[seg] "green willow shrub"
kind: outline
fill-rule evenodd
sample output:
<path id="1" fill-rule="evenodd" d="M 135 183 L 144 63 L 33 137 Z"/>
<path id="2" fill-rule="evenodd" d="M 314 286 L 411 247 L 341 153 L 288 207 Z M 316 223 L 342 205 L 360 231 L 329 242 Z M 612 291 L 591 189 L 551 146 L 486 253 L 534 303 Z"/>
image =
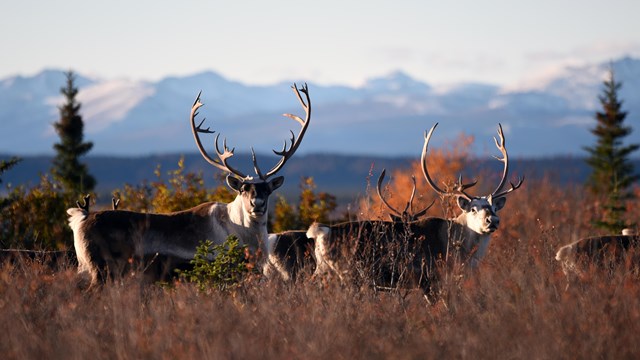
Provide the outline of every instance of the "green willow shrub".
<path id="1" fill-rule="evenodd" d="M 146 182 L 135 186 L 127 184 L 123 190 L 115 190 L 116 197 L 121 199 L 122 209 L 134 211 L 165 213 L 188 209 L 206 202 L 212 201 L 229 202 L 233 201 L 235 194 L 224 186 L 220 186 L 214 189 L 206 189 L 203 177 L 201 173 L 186 172 L 183 156 L 178 162 L 178 168 L 167 172 L 168 179 L 163 179 L 161 168 L 158 166 L 155 171 L 156 181 L 150 183 Z"/>
<path id="2" fill-rule="evenodd" d="M 60 190 L 58 185 L 46 176 L 42 176 L 39 184 L 27 191 L 23 186 L 12 189 L 9 196 L 13 201 L 0 211 L 0 241 L 2 248 L 12 248 L 46 250 L 59 249 L 57 250 L 70 249 L 73 245 L 73 235 L 67 224 L 67 218 L 66 209 L 75 205 L 75 200 Z"/>
<path id="3" fill-rule="evenodd" d="M 237 286 L 245 275 L 250 272 L 251 266 L 248 266 L 246 257 L 247 245 L 240 245 L 238 238 L 234 235 L 230 235 L 223 244 L 215 245 L 212 241 L 208 240 L 203 241 L 196 249 L 196 253 L 193 260 L 189 261 L 193 268 L 188 270 L 177 270 L 178 274 L 187 281 L 195 283 L 202 292 L 212 288 L 224 291 Z"/>
<path id="4" fill-rule="evenodd" d="M 306 229 L 315 221 L 328 223 L 330 215 L 337 208 L 337 202 L 335 196 L 324 192 L 316 193 L 316 185 L 312 177 L 303 177 L 300 186 L 301 192 L 297 206 L 289 204 L 284 197 L 279 196 L 275 207 L 272 228 L 272 232 L 278 232 L 295 229 Z"/>

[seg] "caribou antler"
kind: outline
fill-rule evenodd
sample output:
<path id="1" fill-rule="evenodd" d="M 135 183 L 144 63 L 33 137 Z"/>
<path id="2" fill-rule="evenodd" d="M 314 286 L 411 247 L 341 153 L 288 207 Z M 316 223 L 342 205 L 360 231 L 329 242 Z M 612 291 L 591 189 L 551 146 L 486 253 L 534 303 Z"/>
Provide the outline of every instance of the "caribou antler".
<path id="1" fill-rule="evenodd" d="M 120 199 L 118 199 L 114 197 L 112 197 L 112 210 L 117 210 L 120 202 Z"/>
<path id="2" fill-rule="evenodd" d="M 464 197 L 465 198 L 470 201 L 474 198 L 470 195 L 465 192 L 465 190 L 476 185 L 477 184 L 477 180 L 472 181 L 474 182 L 464 184 L 463 182 L 462 184 L 462 179 L 461 175 L 460 175 L 457 183 L 454 189 L 453 194 Z"/>
<path id="3" fill-rule="evenodd" d="M 301 141 L 305 134 L 310 122 L 311 112 L 311 103 L 306 82 L 300 90 L 295 83 L 291 87 L 294 91 L 305 113 L 305 118 L 304 120 L 295 115 L 286 113 L 282 115 L 297 121 L 302 126 L 298 134 L 297 139 L 292 130 L 291 133 L 291 146 L 287 150 L 287 143 L 285 139 L 282 150 L 280 151 L 273 150 L 274 154 L 281 156 L 281 158 L 277 164 L 263 177 L 265 179 L 277 173 L 283 166 L 293 155 L 299 146 Z M 304 93 L 306 101 L 306 104 L 300 93 L 300 92 Z"/>
<path id="4" fill-rule="evenodd" d="M 498 131 L 499 140 L 494 137 L 494 141 L 498 149 L 501 153 L 502 157 L 493 156 L 498 160 L 504 163 L 503 172 L 502 177 L 499 184 L 495 190 L 491 193 L 490 198 L 496 198 L 501 197 L 519 188 L 522 184 L 524 180 L 524 177 L 519 177 L 517 184 L 510 182 L 511 188 L 505 191 L 500 192 L 506 183 L 509 170 L 509 164 L 508 155 L 505 144 L 505 139 L 503 131 L 501 124 L 499 124 Z"/>
<path id="5" fill-rule="evenodd" d="M 502 158 L 495 156 L 494 157 L 498 160 L 504 164 L 502 177 L 500 182 L 496 189 L 491 193 L 492 196 L 497 193 L 503 188 L 507 178 L 508 170 L 508 156 L 505 145 L 505 139 L 502 128 L 501 124 L 497 124 L 499 125 L 498 130 L 498 134 L 500 141 L 494 137 L 494 141 L 496 146 L 501 153 L 502 154 Z"/>
<path id="6" fill-rule="evenodd" d="M 260 179 L 265 180 L 277 173 L 287 161 L 287 160 L 293 156 L 306 132 L 309 123 L 311 112 L 311 106 L 307 83 L 299 90 L 294 82 L 292 86 L 306 114 L 304 120 L 295 115 L 289 114 L 282 114 L 285 116 L 293 119 L 302 125 L 302 127 L 297 138 L 291 130 L 291 145 L 288 149 L 286 139 L 281 151 L 272 150 L 275 154 L 281 156 L 279 162 L 269 171 L 264 175 L 258 166 L 255 152 L 251 147 L 253 167 Z M 195 118 L 198 114 L 197 110 L 203 105 L 200 101 L 201 91 L 197 97 L 192 107 L 190 119 L 192 130 L 196 144 L 201 154 L 207 162 L 224 171 L 234 174 L 243 179 L 251 179 L 251 176 L 246 175 L 228 164 L 228 160 L 234 155 L 235 148 L 229 149 L 225 138 L 223 141 L 222 151 L 219 146 L 219 132 L 215 138 L 215 148 L 218 159 L 211 158 L 204 148 L 198 134 L 203 133 L 212 134 L 216 132 L 207 127 L 206 129 L 202 128 L 205 118 L 196 126 Z M 300 92 L 305 93 L 306 103 L 303 99 Z"/>
<path id="7" fill-rule="evenodd" d="M 406 205 L 404 210 L 401 212 L 392 207 L 386 200 L 383 196 L 381 186 L 386 173 L 386 169 L 383 170 L 378 180 L 376 189 L 379 197 L 385 206 L 398 217 L 403 221 L 413 221 L 418 219 L 424 215 L 431 207 L 434 204 L 435 200 L 429 205 L 425 208 L 414 214 L 412 214 L 413 201 L 415 196 L 416 190 L 416 183 L 415 176 L 412 176 L 413 187 L 411 195 L 409 200 Z"/>
<path id="8" fill-rule="evenodd" d="M 424 136 L 425 140 L 421 156 L 421 163 L 423 174 L 427 182 L 432 188 L 437 193 L 443 196 L 448 194 L 447 192 L 441 189 L 435 183 L 430 176 L 428 171 L 427 164 L 427 159 L 428 145 L 433 132 L 439 123 L 435 123 L 427 134 L 426 130 Z"/>
<path id="9" fill-rule="evenodd" d="M 512 182 L 510 182 L 511 187 L 509 189 L 496 194 L 492 194 L 491 196 L 494 200 L 496 198 L 502 197 L 515 190 L 519 188 L 522 184 L 524 180 L 524 176 L 518 178 L 518 182 L 515 184 Z"/>
<path id="10" fill-rule="evenodd" d="M 426 130 L 424 135 L 425 141 L 421 157 L 421 164 L 423 173 L 425 178 L 427 182 L 438 194 L 442 196 L 453 195 L 464 196 L 470 199 L 473 198 L 463 191 L 477 184 L 477 180 L 467 184 L 463 184 L 460 176 L 454 192 L 445 191 L 438 187 L 429 174 L 427 165 L 427 161 L 428 145 L 431 137 L 434 131 L 438 124 L 436 122 L 427 134 Z"/>
<path id="11" fill-rule="evenodd" d="M 211 157 L 204 148 L 198 134 L 201 133 L 211 134 L 216 133 L 208 127 L 205 129 L 201 127 L 206 119 L 205 117 L 197 126 L 195 122 L 195 118 L 198 114 L 198 109 L 204 105 L 200 101 L 201 91 L 200 91 L 192 107 L 190 118 L 191 127 L 197 147 L 203 157 L 207 162 L 221 170 L 234 174 L 243 179 L 248 179 L 249 177 L 243 173 L 232 167 L 227 162 L 227 160 L 234 155 L 234 149 L 229 150 L 226 144 L 226 138 L 223 142 L 223 151 L 220 151 L 218 144 L 219 134 L 216 135 L 215 140 L 215 148 L 218 158 L 217 160 Z"/>
<path id="12" fill-rule="evenodd" d="M 430 176 L 428 171 L 426 158 L 428 150 L 428 145 L 433 132 L 439 123 L 437 123 L 427 132 L 425 132 L 425 141 L 421 157 L 421 162 L 423 173 L 428 184 L 439 194 L 443 196 L 448 195 L 454 195 L 463 197 L 469 200 L 475 198 L 464 191 L 477 184 L 477 180 L 464 184 L 460 177 L 453 191 L 449 192 L 445 191 L 438 187 Z M 504 164 L 502 177 L 497 188 L 488 197 L 495 198 L 501 197 L 519 188 L 524 181 L 524 177 L 520 177 L 517 183 L 510 182 L 511 186 L 510 189 L 501 192 L 507 180 L 509 169 L 509 159 L 505 144 L 505 139 L 501 124 L 499 124 L 498 132 L 499 140 L 494 137 L 494 141 L 498 149 L 501 153 L 502 157 L 495 156 L 495 158 Z"/>
<path id="13" fill-rule="evenodd" d="M 90 200 L 91 195 L 90 194 L 86 194 L 83 199 L 83 203 L 81 203 L 78 201 L 76 201 L 76 203 L 77 207 L 87 212 L 89 212 Z"/>

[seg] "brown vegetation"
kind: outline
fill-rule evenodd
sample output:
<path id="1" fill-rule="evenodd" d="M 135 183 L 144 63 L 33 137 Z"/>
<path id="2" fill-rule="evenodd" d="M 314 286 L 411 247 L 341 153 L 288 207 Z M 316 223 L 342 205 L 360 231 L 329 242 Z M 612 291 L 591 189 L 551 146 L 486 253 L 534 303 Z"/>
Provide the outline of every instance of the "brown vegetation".
<path id="1" fill-rule="evenodd" d="M 494 236 L 487 257 L 476 272 L 444 276 L 435 297 L 429 301 L 418 291 L 402 290 L 381 292 L 368 287 L 315 282 L 303 275 L 293 285 L 265 281 L 254 274 L 232 291 L 199 291 L 194 284 L 179 283 L 169 289 L 157 286 L 144 287 L 134 278 L 123 279 L 88 292 L 79 291 L 75 284 L 75 268 L 67 263 L 53 269 L 31 260 L 5 262 L 0 267 L 0 353 L 7 359 L 42 358 L 305 358 L 598 358 L 636 358 L 640 353 L 640 343 L 635 339 L 640 331 L 640 284 L 636 262 L 623 262 L 606 271 L 593 265 L 581 280 L 566 288 L 567 281 L 554 257 L 558 245 L 592 234 L 591 221 L 594 201 L 584 196 L 580 187 L 558 187 L 549 180 L 528 182 L 510 198 L 502 215 L 501 227 Z"/>
<path id="2" fill-rule="evenodd" d="M 310 270 L 290 284 L 266 280 L 252 272 L 233 290 L 199 290 L 198 284 L 179 282 L 169 287 L 142 285 L 141 279 L 133 277 L 111 282 L 86 292 L 78 289 L 75 266 L 67 260 L 50 267 L 42 258 L 13 257 L 0 263 L 0 353 L 5 359 L 58 358 L 70 359 L 133 358 L 301 358 L 309 359 L 348 358 L 631 358 L 640 356 L 640 346 L 636 338 L 640 330 L 640 278 L 633 248 L 620 263 L 608 267 L 588 266 L 580 278 L 569 284 L 554 256 L 559 246 L 596 233 L 591 225 L 600 203 L 577 186 L 559 186 L 549 179 L 527 181 L 519 191 L 513 193 L 501 215 L 501 227 L 493 236 L 488 255 L 477 271 L 452 271 L 443 273 L 433 296 L 426 298 L 421 291 L 405 289 L 384 291 L 367 286 L 367 280 L 341 284 L 310 279 Z M 172 211 L 215 199 L 224 200 L 230 196 L 225 188 L 206 190 L 201 175 L 185 174 L 182 160 L 165 181 L 157 170 L 158 182 L 126 187 L 117 195 L 123 199 L 123 208 L 144 211 Z M 63 210 L 31 211 L 32 207 L 60 203 L 52 186 L 41 186 L 29 193 L 21 189 L 16 204 L 3 214 L 3 224 L 13 223 L 48 229 L 43 219 L 17 216 L 25 212 L 46 217 L 59 228 L 65 224 L 54 216 Z M 329 194 L 316 194 L 311 178 L 303 182 L 300 204 L 295 208 L 280 199 L 283 212 L 274 223 L 286 230 L 288 214 L 306 221 L 326 216 L 334 204 Z M 426 186 L 417 161 L 407 173 L 395 172 L 387 189 L 390 201 L 396 208 L 404 208 L 412 187 L 410 176 L 415 174 L 419 192 L 414 208 L 421 208 L 436 198 Z M 464 137 L 448 150 L 432 152 L 429 165 L 439 181 L 453 183 L 466 164 L 469 139 Z M 374 191 L 361 201 L 360 218 L 385 218 Z M 438 199 L 428 215 L 451 216 L 456 209 Z M 19 242 L 33 235 L 15 236 L 22 228 L 0 229 L 5 237 Z M 480 193 L 493 185 L 490 175 L 478 173 Z M 628 221 L 638 215 L 638 203 L 629 203 Z M 45 234 L 52 244 L 66 241 L 54 232 Z"/>

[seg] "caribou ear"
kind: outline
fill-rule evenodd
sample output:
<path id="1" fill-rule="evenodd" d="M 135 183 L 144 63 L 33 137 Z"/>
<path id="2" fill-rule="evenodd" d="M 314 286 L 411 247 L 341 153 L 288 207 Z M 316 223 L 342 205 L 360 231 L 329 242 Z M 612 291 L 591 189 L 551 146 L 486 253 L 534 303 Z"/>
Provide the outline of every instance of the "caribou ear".
<path id="1" fill-rule="evenodd" d="M 243 184 L 242 180 L 230 174 L 226 176 L 226 181 L 229 187 L 239 193 L 241 192 L 241 188 Z"/>
<path id="2" fill-rule="evenodd" d="M 495 207 L 496 211 L 497 211 L 501 209 L 505 206 L 506 202 L 506 197 L 500 197 L 498 198 L 493 200 L 493 204 L 491 204 Z"/>
<path id="3" fill-rule="evenodd" d="M 274 191 L 283 185 L 284 181 L 284 177 L 283 176 L 279 176 L 269 181 L 269 187 L 271 191 Z"/>
<path id="4" fill-rule="evenodd" d="M 465 197 L 463 196 L 458 196 L 456 200 L 458 205 L 462 210 L 466 212 L 470 211 L 470 209 L 471 201 Z"/>

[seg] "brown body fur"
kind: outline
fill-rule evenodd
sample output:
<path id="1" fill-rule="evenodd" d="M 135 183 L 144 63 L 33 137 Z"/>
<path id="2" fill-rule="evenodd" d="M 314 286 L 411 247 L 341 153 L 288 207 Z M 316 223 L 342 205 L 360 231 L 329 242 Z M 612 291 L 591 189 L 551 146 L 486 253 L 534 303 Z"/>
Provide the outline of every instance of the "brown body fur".
<path id="1" fill-rule="evenodd" d="M 174 275 L 174 269 L 188 266 L 189 261 L 193 259 L 197 247 L 202 241 L 210 240 L 217 244 L 224 242 L 228 236 L 234 234 L 253 251 L 257 250 L 266 236 L 266 221 L 261 218 L 236 222 L 230 221 L 235 208 L 223 203 L 209 202 L 184 211 L 165 214 L 142 213 L 118 210 L 101 211 L 90 213 L 82 209 L 74 208 L 68 210 L 70 217 L 70 225 L 74 231 L 74 244 L 79 264 L 79 272 L 89 275 L 92 284 L 110 277 L 118 277 L 132 270 L 144 270 L 146 278 L 151 281 L 164 280 Z"/>
<path id="2" fill-rule="evenodd" d="M 268 259 L 262 272 L 268 277 L 273 277 L 276 273 L 284 280 L 295 280 L 301 271 L 306 268 L 315 268 L 315 263 L 314 252 L 315 242 L 313 238 L 308 238 L 305 231 L 287 231 L 274 234 L 269 234 L 268 243 Z"/>
<path id="3" fill-rule="evenodd" d="M 316 259 L 318 263 L 316 273 L 332 272 L 340 275 L 352 272 L 355 266 L 365 270 L 376 284 L 387 286 L 394 286 L 399 283 L 405 285 L 418 285 L 427 289 L 439 264 L 444 264 L 454 259 L 465 260 L 473 253 L 473 248 L 465 248 L 463 240 L 467 229 L 454 221 L 438 218 L 428 218 L 410 222 L 370 221 L 348 222 L 329 226 L 315 223 L 309 230 L 308 236 L 316 239 Z"/>
<path id="4" fill-rule="evenodd" d="M 635 247 L 640 243 L 640 235 L 612 235 L 610 236 L 599 236 L 584 238 L 559 248 L 556 254 L 556 260 L 560 261 L 564 272 L 567 276 L 576 275 L 581 275 L 583 271 L 582 266 L 587 262 L 599 265 L 603 265 L 608 262 L 618 262 L 630 248 Z"/>

